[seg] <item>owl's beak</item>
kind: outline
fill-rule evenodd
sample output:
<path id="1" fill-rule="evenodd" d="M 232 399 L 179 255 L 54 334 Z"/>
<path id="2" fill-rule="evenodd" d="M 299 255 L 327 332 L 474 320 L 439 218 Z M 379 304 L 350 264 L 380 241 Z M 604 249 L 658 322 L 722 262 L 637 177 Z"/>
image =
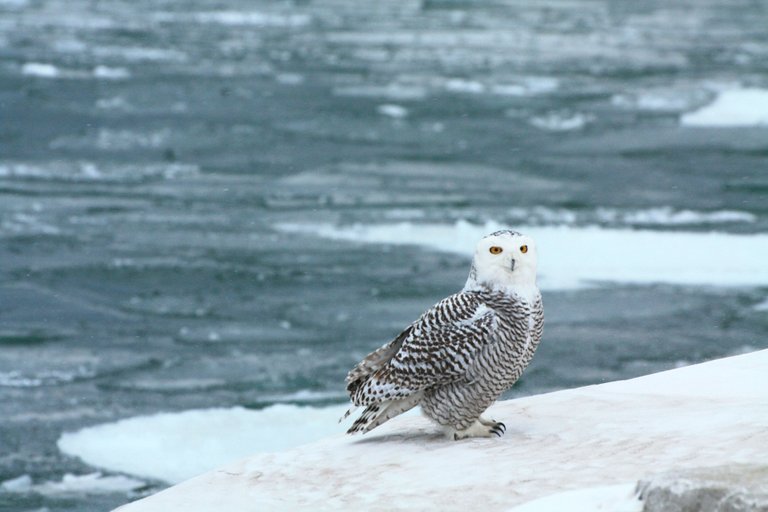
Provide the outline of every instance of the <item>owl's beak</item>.
<path id="1" fill-rule="evenodd" d="M 511 259 L 510 268 L 511 271 L 514 271 L 516 261 L 514 260 L 516 259 Z"/>

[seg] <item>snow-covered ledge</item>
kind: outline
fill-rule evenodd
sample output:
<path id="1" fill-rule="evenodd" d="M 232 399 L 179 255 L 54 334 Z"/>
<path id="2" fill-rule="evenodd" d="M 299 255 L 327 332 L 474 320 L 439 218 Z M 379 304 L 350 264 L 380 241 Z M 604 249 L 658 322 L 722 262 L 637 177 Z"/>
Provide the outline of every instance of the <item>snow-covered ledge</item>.
<path id="1" fill-rule="evenodd" d="M 643 505 L 633 495 L 639 479 L 658 473 L 711 466 L 768 463 L 768 349 L 628 380 L 500 402 L 490 409 L 490 416 L 507 424 L 507 434 L 501 439 L 476 439 L 457 442 L 444 438 L 428 420 L 417 416 L 398 418 L 362 438 L 339 435 L 283 452 L 257 455 L 202 475 L 118 509 L 122 512 L 161 512 L 305 510 L 497 510 L 501 511 L 582 510 L 640 511 Z"/>

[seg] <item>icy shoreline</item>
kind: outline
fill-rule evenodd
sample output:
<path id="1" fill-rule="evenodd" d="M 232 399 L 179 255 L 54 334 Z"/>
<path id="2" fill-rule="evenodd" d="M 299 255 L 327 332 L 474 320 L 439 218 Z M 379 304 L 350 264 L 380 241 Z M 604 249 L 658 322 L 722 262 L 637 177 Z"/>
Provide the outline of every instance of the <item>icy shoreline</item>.
<path id="1" fill-rule="evenodd" d="M 597 505 L 608 499 L 614 510 L 641 511 L 642 505 L 631 491 L 638 480 L 663 472 L 730 464 L 764 464 L 768 441 L 768 349 L 637 378 L 501 402 L 490 409 L 490 416 L 506 422 L 508 431 L 502 439 L 478 439 L 461 442 L 448 441 L 423 417 L 398 418 L 365 437 L 334 436 L 283 452 L 253 456 L 197 477 L 118 509 L 122 512 L 177 511 L 336 510 L 464 510 L 468 509 L 507 510 L 528 503 L 522 510 L 537 510 L 534 504 L 557 500 L 557 495 L 580 496 L 581 510 L 598 510 Z"/>

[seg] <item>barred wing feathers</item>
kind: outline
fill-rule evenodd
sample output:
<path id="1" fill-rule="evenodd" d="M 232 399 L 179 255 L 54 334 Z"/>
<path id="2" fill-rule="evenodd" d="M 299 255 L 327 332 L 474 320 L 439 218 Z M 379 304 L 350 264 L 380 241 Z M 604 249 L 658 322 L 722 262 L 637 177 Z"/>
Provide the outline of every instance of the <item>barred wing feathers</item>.
<path id="1" fill-rule="evenodd" d="M 478 352 L 495 340 L 496 313 L 484 303 L 476 292 L 462 292 L 450 296 L 435 305 L 391 342 L 372 353 L 350 372 L 347 378 L 347 389 L 355 405 L 368 405 L 388 400 L 401 399 L 429 387 L 454 381 L 465 377 Z"/>

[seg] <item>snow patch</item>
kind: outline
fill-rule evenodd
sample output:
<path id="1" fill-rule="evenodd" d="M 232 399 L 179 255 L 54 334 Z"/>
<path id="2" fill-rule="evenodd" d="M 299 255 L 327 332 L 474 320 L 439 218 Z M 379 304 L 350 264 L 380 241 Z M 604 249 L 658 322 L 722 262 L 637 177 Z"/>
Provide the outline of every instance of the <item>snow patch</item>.
<path id="1" fill-rule="evenodd" d="M 768 90 L 753 88 L 727 90 L 720 92 L 714 102 L 695 111 L 682 115 L 681 122 L 682 126 L 701 127 L 730 127 L 753 126 L 768 126 Z"/>
<path id="2" fill-rule="evenodd" d="M 544 289 L 573 289 L 605 282 L 632 284 L 666 283 L 679 285 L 732 286 L 754 287 L 768 285 L 768 266 L 764 262 L 764 255 L 768 253 L 768 234 L 755 235 L 693 232 L 665 232 L 645 230 L 609 229 L 592 226 L 579 227 L 557 226 L 514 226 L 516 230 L 529 234 L 536 239 L 539 249 L 539 284 Z M 421 224 L 406 222 L 388 224 L 341 226 L 326 224 L 283 224 L 276 226 L 279 230 L 359 243 L 414 245 L 469 257 L 478 240 L 489 233 L 509 227 L 496 222 L 477 225 L 460 221 L 454 224 Z"/>

